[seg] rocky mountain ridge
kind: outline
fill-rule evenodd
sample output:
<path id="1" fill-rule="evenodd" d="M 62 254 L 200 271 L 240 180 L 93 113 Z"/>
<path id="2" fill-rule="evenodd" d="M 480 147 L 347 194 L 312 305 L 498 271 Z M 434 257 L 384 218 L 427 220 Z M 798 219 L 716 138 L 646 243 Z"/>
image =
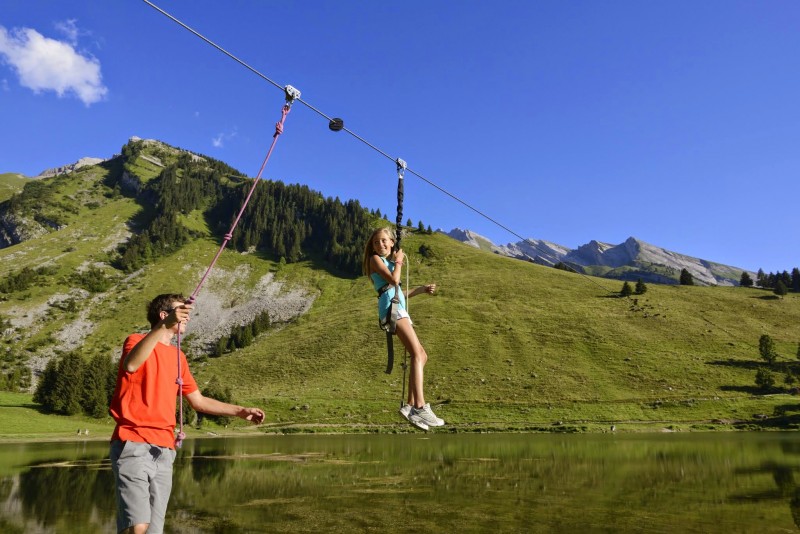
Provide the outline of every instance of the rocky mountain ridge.
<path id="1" fill-rule="evenodd" d="M 653 245 L 632 237 L 617 245 L 593 240 L 574 249 L 543 240 L 529 239 L 505 245 L 497 245 L 487 238 L 469 230 L 456 228 L 448 232 L 442 231 L 448 236 L 471 246 L 506 256 L 551 266 L 561 263 L 583 273 L 616 279 L 633 281 L 641 279 L 646 282 L 673 284 L 678 283 L 681 270 L 687 269 L 697 284 L 734 286 L 739 284 L 743 269 L 685 255 Z"/>
<path id="2" fill-rule="evenodd" d="M 456 228 L 450 231 L 439 231 L 457 240 L 479 249 L 548 266 L 555 266 L 561 263 L 583 273 L 615 279 L 635 281 L 640 278 L 644 281 L 658 283 L 677 283 L 682 269 L 687 269 L 698 283 L 706 285 L 738 285 L 743 269 L 688 256 L 653 245 L 632 237 L 617 245 L 593 240 L 574 249 L 541 239 L 528 239 L 504 245 L 496 245 L 489 239 L 467 229 Z M 0 249 L 48 233 L 41 219 L 36 222 L 15 216 L 3 210 L 0 214 Z M 80 169 L 107 161 L 101 158 L 84 157 L 73 163 L 44 171 L 38 175 L 37 179 L 73 173 Z M 131 176 L 123 176 L 123 185 L 135 190 L 139 184 L 129 183 Z M 147 159 L 154 165 L 163 166 L 160 160 Z M 161 143 L 154 140 L 141 140 L 147 143 Z M 132 136 L 132 141 L 141 139 Z M 192 154 L 193 159 L 201 157 Z"/>
<path id="3" fill-rule="evenodd" d="M 99 164 L 107 160 L 101 158 L 89 157 L 83 157 L 76 162 L 62 166 L 44 170 L 34 178 L 46 178 L 63 174 L 69 174 L 83 167 Z"/>

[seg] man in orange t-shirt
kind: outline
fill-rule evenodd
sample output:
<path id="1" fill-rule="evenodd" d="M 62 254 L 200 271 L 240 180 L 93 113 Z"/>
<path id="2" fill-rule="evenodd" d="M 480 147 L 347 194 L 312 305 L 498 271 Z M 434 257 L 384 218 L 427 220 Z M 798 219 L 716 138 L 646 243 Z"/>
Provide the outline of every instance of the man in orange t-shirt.
<path id="1" fill-rule="evenodd" d="M 161 294 L 151 301 L 147 309 L 147 316 L 152 328 L 148 334 L 132 334 L 124 342 L 115 391 L 109 411 L 117 423 L 112 437 L 110 457 L 115 477 L 118 507 L 117 532 L 157 534 L 162 532 L 172 483 L 172 466 L 176 455 L 174 431 L 176 423 L 176 401 L 179 388 L 191 407 L 196 411 L 213 415 L 236 416 L 258 424 L 264 420 L 264 412 L 257 408 L 247 408 L 222 402 L 202 395 L 189 369 L 185 355 L 169 344 L 176 334 L 184 332 L 192 306 L 180 294 Z M 180 380 L 178 380 L 178 356 L 180 360 Z"/>

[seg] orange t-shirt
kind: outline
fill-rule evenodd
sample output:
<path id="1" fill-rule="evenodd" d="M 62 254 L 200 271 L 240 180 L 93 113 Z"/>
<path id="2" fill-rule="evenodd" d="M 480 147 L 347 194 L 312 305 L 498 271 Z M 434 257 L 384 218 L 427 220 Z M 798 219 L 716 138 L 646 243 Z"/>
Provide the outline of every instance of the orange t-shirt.
<path id="1" fill-rule="evenodd" d="M 144 363 L 133 373 L 124 370 L 123 364 L 125 357 L 145 336 L 141 334 L 132 334 L 126 338 L 118 372 L 116 385 L 109 411 L 117 424 L 111 440 L 134 441 L 143 442 L 165 447 L 174 448 L 174 429 L 176 425 L 176 403 L 179 386 L 176 382 L 178 371 L 176 347 L 159 343 Z M 180 351 L 182 385 L 182 394 L 186 395 L 196 391 L 198 387 L 189 369 L 185 354 Z"/>

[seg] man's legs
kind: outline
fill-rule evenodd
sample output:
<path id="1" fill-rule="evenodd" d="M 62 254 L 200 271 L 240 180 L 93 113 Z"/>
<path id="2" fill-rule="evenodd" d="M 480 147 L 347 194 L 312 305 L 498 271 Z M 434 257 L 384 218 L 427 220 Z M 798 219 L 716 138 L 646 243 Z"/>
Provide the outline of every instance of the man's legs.
<path id="1" fill-rule="evenodd" d="M 113 441 L 110 456 L 116 483 L 117 507 L 117 532 L 158 534 L 163 531 L 164 521 L 172 483 L 172 466 L 175 456 L 175 451 L 168 448 L 155 446 L 147 443 Z"/>

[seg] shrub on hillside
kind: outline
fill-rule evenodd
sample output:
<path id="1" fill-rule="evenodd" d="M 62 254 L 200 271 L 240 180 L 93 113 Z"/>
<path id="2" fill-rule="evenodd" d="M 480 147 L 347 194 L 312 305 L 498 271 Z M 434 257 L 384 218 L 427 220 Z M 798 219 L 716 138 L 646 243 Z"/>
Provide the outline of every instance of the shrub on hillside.
<path id="1" fill-rule="evenodd" d="M 767 392 L 771 391 L 774 387 L 775 383 L 775 378 L 772 372 L 767 368 L 761 366 L 756 373 L 755 379 L 755 383 L 758 388 L 763 392 Z"/>

